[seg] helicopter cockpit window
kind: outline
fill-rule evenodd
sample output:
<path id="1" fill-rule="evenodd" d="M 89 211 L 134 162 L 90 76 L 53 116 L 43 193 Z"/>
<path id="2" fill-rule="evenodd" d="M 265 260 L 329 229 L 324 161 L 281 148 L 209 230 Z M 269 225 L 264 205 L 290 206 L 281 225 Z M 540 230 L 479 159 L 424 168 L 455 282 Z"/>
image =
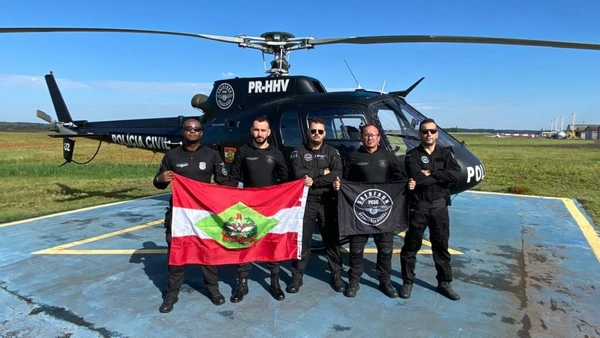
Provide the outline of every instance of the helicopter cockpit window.
<path id="1" fill-rule="evenodd" d="M 282 114 L 280 126 L 281 135 L 283 146 L 288 147 L 295 147 L 299 146 L 303 144 L 303 140 L 298 118 L 297 111 L 284 111 Z"/>
<path id="2" fill-rule="evenodd" d="M 326 133 L 325 140 L 331 141 L 334 140 L 360 140 L 360 129 L 363 124 L 364 126 L 364 116 L 361 110 L 345 107 L 329 107 L 314 109 L 308 116 L 308 122 L 313 118 L 320 118 L 324 121 Z"/>
<path id="3" fill-rule="evenodd" d="M 372 105 L 371 109 L 375 111 L 378 117 L 384 131 L 386 139 L 390 145 L 393 152 L 398 156 L 402 156 L 409 150 L 417 146 L 420 142 L 418 129 L 420 122 L 426 118 L 423 115 L 406 103 L 395 100 L 386 100 Z M 441 129 L 437 142 L 444 146 L 451 146 L 456 145 L 457 141 Z"/>

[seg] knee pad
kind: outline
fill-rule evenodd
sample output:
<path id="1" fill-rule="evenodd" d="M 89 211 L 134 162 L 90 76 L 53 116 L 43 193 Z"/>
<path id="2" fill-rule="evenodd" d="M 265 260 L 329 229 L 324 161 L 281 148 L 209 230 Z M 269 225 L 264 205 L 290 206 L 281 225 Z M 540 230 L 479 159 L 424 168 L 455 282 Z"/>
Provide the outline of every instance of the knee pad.
<path id="1" fill-rule="evenodd" d="M 391 256 L 393 252 L 393 247 L 385 247 L 387 248 L 383 248 L 380 250 L 381 254 L 382 255 L 387 256 Z"/>
<path id="2" fill-rule="evenodd" d="M 356 255 L 361 254 L 363 253 L 363 249 L 362 248 L 360 249 L 353 249 L 351 250 L 351 254 Z"/>

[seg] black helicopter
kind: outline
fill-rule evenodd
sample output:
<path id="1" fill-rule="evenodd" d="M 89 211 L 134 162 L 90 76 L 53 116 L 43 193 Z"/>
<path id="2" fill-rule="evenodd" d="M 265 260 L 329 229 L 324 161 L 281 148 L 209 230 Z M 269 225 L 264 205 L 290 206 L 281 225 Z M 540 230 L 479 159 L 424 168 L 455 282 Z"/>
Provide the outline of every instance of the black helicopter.
<path id="1" fill-rule="evenodd" d="M 314 77 L 289 75 L 289 55 L 292 50 L 311 49 L 318 45 L 346 43 L 355 44 L 445 42 L 457 43 L 499 44 L 600 50 L 600 44 L 504 38 L 449 36 L 376 36 L 318 39 L 307 37 L 298 38 L 286 32 L 268 32 L 256 37 L 242 35 L 235 37 L 151 30 L 105 28 L 39 28 L 0 28 L 0 33 L 81 32 L 101 32 L 159 34 L 193 37 L 236 44 L 240 47 L 261 50 L 263 54 L 273 55 L 267 77 L 237 78 L 216 81 L 209 96 L 198 94 L 192 98 L 191 105 L 203 112 L 199 115 L 170 117 L 157 119 L 142 119 L 96 122 L 72 119 L 52 72 L 45 76 L 58 120 L 54 121 L 45 113 L 38 111 L 37 115 L 51 124 L 57 133 L 49 136 L 63 138 L 63 155 L 66 163 L 73 162 L 75 139 L 81 137 L 159 152 L 164 152 L 181 144 L 181 126 L 186 119 L 195 118 L 201 121 L 204 131 L 202 143 L 219 151 L 226 163 L 231 163 L 237 147 L 247 142 L 251 124 L 256 116 L 269 117 L 272 131 L 271 142 L 286 155 L 307 139 L 308 120 L 319 117 L 325 121 L 327 135 L 325 142 L 337 148 L 343 156 L 360 146 L 360 127 L 368 123 L 375 123 L 380 130 L 383 145 L 395 153 L 401 162 L 406 150 L 419 145 L 418 124 L 426 117 L 406 102 L 406 96 L 424 79 L 421 78 L 406 90 L 385 93 L 359 89 L 343 92 L 327 92 L 324 85 Z M 460 179 L 450 193 L 455 194 L 475 187 L 485 177 L 485 169 L 481 161 L 462 144 L 439 127 L 438 144 L 452 148 L 462 170 Z"/>

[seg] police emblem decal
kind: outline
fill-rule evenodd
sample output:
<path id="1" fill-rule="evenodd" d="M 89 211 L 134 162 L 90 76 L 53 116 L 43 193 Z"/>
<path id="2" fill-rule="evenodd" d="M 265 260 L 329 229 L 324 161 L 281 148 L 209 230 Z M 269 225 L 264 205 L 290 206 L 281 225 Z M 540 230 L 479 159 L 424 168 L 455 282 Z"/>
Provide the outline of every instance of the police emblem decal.
<path id="1" fill-rule="evenodd" d="M 382 224 L 388 218 L 392 211 L 393 201 L 390 196 L 385 191 L 378 189 L 367 189 L 358 195 L 355 200 L 353 206 L 353 211 L 356 217 L 360 222 L 369 226 L 376 227 Z"/>
<path id="2" fill-rule="evenodd" d="M 266 162 L 270 164 L 272 164 L 276 161 L 274 161 L 274 157 L 270 155 L 267 155 L 266 158 Z"/>
<path id="3" fill-rule="evenodd" d="M 222 83 L 216 90 L 216 102 L 218 106 L 222 109 L 228 109 L 233 103 L 235 95 L 233 87 L 227 83 Z"/>
<path id="4" fill-rule="evenodd" d="M 199 169 L 201 170 L 205 170 L 206 168 L 206 163 L 204 162 L 200 162 L 199 165 Z"/>
<path id="5" fill-rule="evenodd" d="M 429 163 L 429 158 L 427 156 L 423 155 L 421 158 L 422 163 L 426 164 Z"/>
<path id="6" fill-rule="evenodd" d="M 312 161 L 313 157 L 312 154 L 305 154 L 304 156 L 304 160 L 308 162 L 311 161 Z"/>

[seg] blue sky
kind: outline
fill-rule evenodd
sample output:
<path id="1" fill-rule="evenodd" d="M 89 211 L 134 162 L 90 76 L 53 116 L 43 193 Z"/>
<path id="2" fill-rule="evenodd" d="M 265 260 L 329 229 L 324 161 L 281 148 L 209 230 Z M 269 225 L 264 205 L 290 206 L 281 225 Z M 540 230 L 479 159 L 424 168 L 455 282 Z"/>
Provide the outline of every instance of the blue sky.
<path id="1" fill-rule="evenodd" d="M 288 31 L 296 36 L 321 38 L 378 35 L 461 35 L 539 39 L 600 43 L 600 1 L 591 0 L 501 1 L 461 0 L 359 1 L 107 1 L 1 1 L 0 6 L 0 27 L 91 27 L 165 30 L 231 36 L 242 34 L 257 36 L 267 31 Z M 373 45 L 323 45 L 311 50 L 292 51 L 290 74 L 314 76 L 330 90 L 354 88 L 355 83 L 345 64 L 346 60 L 363 88 L 380 90 L 384 82 L 386 91 L 404 90 L 421 77 L 426 78 L 407 98 L 411 104 L 444 127 L 515 129 L 549 129 L 552 119 L 563 117 L 565 128 L 575 112 L 577 122 L 600 123 L 600 51 L 574 50 L 535 47 L 458 44 L 406 43 Z M 214 80 L 236 76 L 263 76 L 261 52 L 214 41 L 172 36 L 102 33 L 29 33 L 25 34 L 0 34 L 0 121 L 42 122 L 34 117 L 36 108 L 55 114 L 42 76 L 52 69 L 74 119 L 100 120 L 146 118 L 196 114 L 189 102 L 194 93 L 209 93 Z"/>

